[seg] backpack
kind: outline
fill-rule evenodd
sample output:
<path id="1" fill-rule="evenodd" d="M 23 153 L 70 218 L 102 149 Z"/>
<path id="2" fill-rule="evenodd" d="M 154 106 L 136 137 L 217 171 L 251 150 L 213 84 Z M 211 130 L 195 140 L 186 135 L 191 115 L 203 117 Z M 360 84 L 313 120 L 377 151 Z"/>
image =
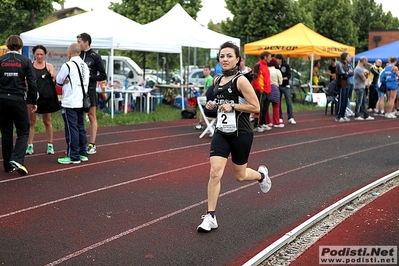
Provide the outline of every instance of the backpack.
<path id="1" fill-rule="evenodd" d="M 196 117 L 196 110 L 192 109 L 186 109 L 182 111 L 181 110 L 182 119 L 191 119 Z"/>
<path id="2" fill-rule="evenodd" d="M 386 82 L 385 71 L 385 67 L 380 73 L 376 86 L 376 90 L 380 91 L 381 93 L 385 93 L 386 91 Z"/>

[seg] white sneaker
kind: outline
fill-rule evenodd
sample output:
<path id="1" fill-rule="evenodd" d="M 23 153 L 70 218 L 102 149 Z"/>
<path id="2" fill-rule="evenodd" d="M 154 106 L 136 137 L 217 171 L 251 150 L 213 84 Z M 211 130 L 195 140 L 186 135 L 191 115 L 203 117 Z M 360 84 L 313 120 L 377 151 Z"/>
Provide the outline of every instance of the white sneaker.
<path id="1" fill-rule="evenodd" d="M 354 120 L 357 121 L 364 121 L 364 118 L 363 118 L 359 116 L 360 117 L 355 117 Z"/>
<path id="2" fill-rule="evenodd" d="M 264 125 L 261 127 L 265 130 L 263 131 L 268 131 L 272 129 L 273 128 L 268 126 L 268 125 Z"/>
<path id="3" fill-rule="evenodd" d="M 283 128 L 284 126 L 284 124 L 280 124 L 278 125 L 273 125 L 273 127 L 279 128 Z"/>
<path id="4" fill-rule="evenodd" d="M 344 122 L 348 122 L 351 121 L 350 118 L 346 117 L 344 117 L 342 118 L 346 121 Z"/>
<path id="5" fill-rule="evenodd" d="M 212 230 L 213 229 L 217 229 L 218 227 L 217 221 L 216 218 L 216 214 L 213 218 L 212 215 L 208 213 L 209 214 L 203 215 L 202 215 L 201 219 L 203 220 L 201 224 L 197 227 L 197 231 L 200 232 L 208 232 Z"/>
<path id="6" fill-rule="evenodd" d="M 271 188 L 271 186 L 272 186 L 270 177 L 268 175 L 268 170 L 266 166 L 262 165 L 258 167 L 258 172 L 263 173 L 265 177 L 262 182 L 259 183 L 261 190 L 263 193 L 267 193 Z"/>
<path id="7" fill-rule="evenodd" d="M 337 119 L 336 117 L 335 121 L 338 122 L 342 123 L 340 122 L 346 122 L 344 118 L 341 118 Z"/>
<path id="8" fill-rule="evenodd" d="M 283 123 L 283 119 L 280 119 L 279 122 L 282 123 Z"/>
<path id="9" fill-rule="evenodd" d="M 391 119 L 396 118 L 395 114 L 394 116 L 393 113 L 385 113 L 385 118 L 387 118 Z"/>
<path id="10" fill-rule="evenodd" d="M 264 128 L 262 126 L 258 126 L 256 129 L 257 132 L 264 132 Z"/>
<path id="11" fill-rule="evenodd" d="M 368 117 L 364 119 L 367 121 L 371 121 L 375 120 L 375 118 L 370 116 L 368 116 Z"/>
<path id="12" fill-rule="evenodd" d="M 290 118 L 288 121 L 289 123 L 295 125 L 296 123 L 297 122 L 293 119 L 295 118 Z"/>

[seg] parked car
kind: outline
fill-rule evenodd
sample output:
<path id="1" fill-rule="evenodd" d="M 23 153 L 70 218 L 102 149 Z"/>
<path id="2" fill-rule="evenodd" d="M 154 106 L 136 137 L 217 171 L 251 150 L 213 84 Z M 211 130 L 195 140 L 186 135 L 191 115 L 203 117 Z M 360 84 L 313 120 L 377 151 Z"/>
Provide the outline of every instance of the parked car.
<path id="1" fill-rule="evenodd" d="M 203 73 L 203 69 L 202 68 L 200 69 L 196 69 L 189 73 L 188 78 L 188 84 L 197 84 L 204 85 L 204 81 L 205 77 Z M 214 74 L 214 69 L 211 69 L 211 72 L 210 74 L 213 78 Z"/>

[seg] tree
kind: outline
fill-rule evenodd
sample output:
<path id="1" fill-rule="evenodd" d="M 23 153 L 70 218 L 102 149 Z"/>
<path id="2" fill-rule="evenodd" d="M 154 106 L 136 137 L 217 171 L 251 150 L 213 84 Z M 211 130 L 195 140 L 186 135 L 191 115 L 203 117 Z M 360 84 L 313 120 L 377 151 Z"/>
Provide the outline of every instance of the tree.
<path id="1" fill-rule="evenodd" d="M 232 19 L 229 18 L 221 23 L 221 28 L 223 33 L 235 37 L 240 38 L 242 45 L 251 42 L 266 38 L 272 36 L 293 26 L 300 22 L 304 23 L 311 27 L 313 26 L 312 16 L 294 0 L 226 0 L 226 8 L 234 15 Z M 248 57 L 247 63 L 251 65 L 259 58 Z"/>
<path id="2" fill-rule="evenodd" d="M 383 12 L 381 4 L 376 4 L 374 0 L 353 0 L 353 11 L 354 9 L 353 20 L 358 30 L 358 43 L 356 51 L 360 52 L 368 50 L 369 36 L 369 30 L 382 30 L 397 29 L 399 26 L 399 18 L 393 18 L 391 12 L 385 13 Z"/>
<path id="3" fill-rule="evenodd" d="M 51 17 L 53 11 L 54 11 L 53 2 L 61 4 L 66 0 L 1 0 L 0 19 L 0 25 L 2 25 L 2 29 L 0 33 L 0 42 L 4 43 L 8 36 L 14 34 L 18 35 L 23 32 L 33 29 L 36 27 L 41 25 L 47 18 Z"/>

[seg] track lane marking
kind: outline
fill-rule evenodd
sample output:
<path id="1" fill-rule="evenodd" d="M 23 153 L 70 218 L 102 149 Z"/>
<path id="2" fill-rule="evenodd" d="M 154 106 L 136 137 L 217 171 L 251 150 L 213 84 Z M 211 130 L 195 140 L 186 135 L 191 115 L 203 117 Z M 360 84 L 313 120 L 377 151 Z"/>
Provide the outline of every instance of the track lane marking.
<path id="1" fill-rule="evenodd" d="M 179 214 L 199 206 L 208 202 L 206 199 L 201 201 L 170 213 L 153 220 L 130 229 L 108 238 L 69 254 L 57 260 L 47 264 L 44 266 L 50 266 L 57 265 L 72 258 L 76 257 L 89 251 L 123 237 L 149 226 Z M 346 157 L 360 153 L 367 152 L 378 148 L 383 147 L 389 146 L 393 144 L 399 144 L 399 140 L 398 142 L 386 144 L 378 147 L 374 147 L 354 152 L 349 153 L 328 159 L 306 165 L 280 173 L 270 177 L 272 179 L 281 176 L 310 167 L 330 161 Z M 239 187 L 220 194 L 218 198 L 223 197 L 233 193 L 239 191 L 257 184 L 257 182 L 252 182 L 250 183 Z M 205 163 L 201 163 L 202 166 Z"/>

